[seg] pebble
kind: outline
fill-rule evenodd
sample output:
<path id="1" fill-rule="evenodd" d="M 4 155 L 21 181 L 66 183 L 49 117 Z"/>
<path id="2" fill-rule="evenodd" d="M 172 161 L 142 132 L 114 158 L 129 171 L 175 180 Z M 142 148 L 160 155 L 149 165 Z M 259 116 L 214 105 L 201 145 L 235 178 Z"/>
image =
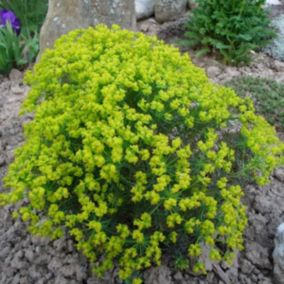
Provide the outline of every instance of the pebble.
<path id="1" fill-rule="evenodd" d="M 210 78 L 214 78 L 218 76 L 221 72 L 220 68 L 219 68 L 216 66 L 211 66 L 207 68 L 207 74 Z"/>
<path id="2" fill-rule="evenodd" d="M 275 170 L 274 175 L 279 181 L 284 182 L 284 167 L 280 168 L 279 168 Z"/>

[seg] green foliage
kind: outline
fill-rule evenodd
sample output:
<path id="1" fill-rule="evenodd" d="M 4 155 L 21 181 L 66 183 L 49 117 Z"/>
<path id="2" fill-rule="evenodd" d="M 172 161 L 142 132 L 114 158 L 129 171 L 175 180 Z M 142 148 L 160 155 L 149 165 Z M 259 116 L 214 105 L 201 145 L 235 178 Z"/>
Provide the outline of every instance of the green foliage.
<path id="1" fill-rule="evenodd" d="M 189 46 L 197 47 L 201 55 L 211 51 L 216 52 L 221 56 L 226 63 L 235 65 L 248 63 L 250 60 L 251 51 L 264 47 L 275 34 L 270 27 L 270 21 L 263 7 L 265 0 L 197 0 L 198 4 L 197 8 L 193 10 L 193 15 L 190 19 L 187 26 L 188 30 L 186 34 L 188 40 L 186 41 Z"/>
<path id="2" fill-rule="evenodd" d="M 175 261 L 174 265 L 175 263 L 175 268 L 178 270 L 185 270 L 189 269 L 190 265 L 188 257 L 184 257 L 183 255 L 176 257 Z"/>
<path id="3" fill-rule="evenodd" d="M 250 97 L 254 101 L 257 112 L 265 117 L 267 121 L 274 125 L 280 129 L 284 129 L 284 84 L 278 83 L 274 80 L 262 78 L 256 78 L 249 76 L 245 77 L 239 77 L 228 82 L 227 81 L 227 85 L 235 90 L 237 94 L 243 97 Z"/>
<path id="4" fill-rule="evenodd" d="M 13 30 L 10 24 L 8 24 L 6 28 L 1 28 L 0 31 L 0 73 L 5 74 L 9 73 L 13 66 L 17 66 L 19 67 L 25 64 L 27 62 L 22 58 L 23 48 L 22 46 L 21 46 L 19 38 Z"/>
<path id="5" fill-rule="evenodd" d="M 4 9 L 10 10 L 14 12 L 20 21 L 22 29 L 22 33 L 26 36 L 32 36 L 36 33 L 38 33 L 43 22 L 47 11 L 48 5 L 48 0 L 0 0 L 0 7 Z"/>
<path id="6" fill-rule="evenodd" d="M 34 61 L 39 51 L 39 32 L 47 11 L 48 5 L 48 0 L 0 0 L 0 8 L 1 8 L 13 11 L 21 23 L 21 31 L 18 37 L 10 28 L 2 28 L 0 31 L 1 42 L 0 57 L 1 63 L 0 72 L 6 74 L 14 67 L 21 68 L 23 65 L 28 64 Z"/>
<path id="7" fill-rule="evenodd" d="M 26 200 L 13 215 L 29 222 L 30 233 L 58 238 L 66 231 L 76 240 L 77 248 L 85 254 L 93 265 L 94 270 L 99 276 L 118 265 L 120 278 L 134 284 L 142 283 L 140 272 L 154 264 L 159 265 L 163 254 L 174 255 L 173 251 L 181 253 L 175 263 L 180 268 L 185 268 L 189 263 L 195 272 L 205 272 L 204 264 L 200 260 L 204 247 L 209 248 L 211 260 L 231 262 L 235 251 L 243 247 L 242 235 L 246 225 L 245 207 L 241 203 L 242 190 L 239 183 L 248 176 L 260 184 L 265 184 L 273 168 L 281 163 L 284 146 L 275 135 L 275 131 L 262 117 L 255 114 L 252 101 L 240 98 L 230 89 L 211 83 L 202 69 L 194 66 L 187 55 L 180 55 L 179 51 L 155 38 L 114 27 L 97 26 L 93 28 L 72 31 L 57 41 L 54 48 L 44 53 L 32 72 L 27 72 L 26 79 L 31 88 L 21 112 L 34 112 L 34 119 L 25 126 L 26 143 L 15 151 L 15 159 L 9 168 L 4 184 L 12 190 L 0 195 L 0 203 L 4 205 Z M 231 125 L 239 126 L 235 131 Z"/>

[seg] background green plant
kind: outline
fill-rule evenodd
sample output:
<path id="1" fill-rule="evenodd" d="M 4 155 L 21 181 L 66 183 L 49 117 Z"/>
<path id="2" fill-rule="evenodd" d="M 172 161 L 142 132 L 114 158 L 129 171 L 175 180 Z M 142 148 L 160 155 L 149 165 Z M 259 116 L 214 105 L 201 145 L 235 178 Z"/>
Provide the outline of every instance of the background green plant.
<path id="1" fill-rule="evenodd" d="M 15 13 L 21 24 L 21 32 L 17 37 L 9 28 L 1 28 L 1 45 L 2 49 L 0 49 L 1 66 L 3 66 L 0 71 L 3 73 L 7 73 L 14 67 L 21 68 L 21 67 L 34 61 L 39 51 L 39 32 L 47 11 L 48 5 L 48 0 L 0 0 L 0 8 L 10 10 Z"/>
<path id="2" fill-rule="evenodd" d="M 250 97 L 254 102 L 257 112 L 265 117 L 267 121 L 278 128 L 282 130 L 284 129 L 284 83 L 279 83 L 271 79 L 262 78 L 258 78 L 250 76 L 245 76 L 233 79 L 225 84 L 234 89 L 239 96 L 246 97 Z"/>
<path id="3" fill-rule="evenodd" d="M 16 33 L 13 30 L 10 24 L 8 24 L 6 28 L 1 28 L 0 31 L 0 73 L 7 74 L 13 67 L 14 66 L 20 67 L 25 64 L 28 63 L 23 58 L 23 48 L 20 42 L 20 40 Z"/>
<path id="4" fill-rule="evenodd" d="M 221 56 L 225 63 L 235 65 L 249 63 L 252 50 L 257 50 L 265 46 L 274 35 L 274 31 L 270 28 L 270 21 L 263 7 L 265 0 L 196 0 L 198 7 L 193 10 L 193 14 L 188 21 L 186 34 L 187 40 L 185 41 L 188 45 L 198 48 L 198 55 L 203 55 L 210 52 L 215 52 Z"/>
<path id="5" fill-rule="evenodd" d="M 189 265 L 194 272 L 205 273 L 205 265 L 200 261 L 205 247 L 210 250 L 210 260 L 231 262 L 235 255 L 235 251 L 243 248 L 243 232 L 247 222 L 245 208 L 241 201 L 243 194 L 241 183 L 248 179 L 263 184 L 267 182 L 272 169 L 284 161 L 282 157 L 284 146 L 277 137 L 275 131 L 262 117 L 255 114 L 252 101 L 238 96 L 230 89 L 211 83 L 203 70 L 193 65 L 187 55 L 180 55 L 178 49 L 167 45 L 155 38 L 121 29 L 115 26 L 110 29 L 100 24 L 95 28 L 75 30 L 57 40 L 54 49 L 46 50 L 32 72 L 26 72 L 26 82 L 32 86 L 21 113 L 34 112 L 34 119 L 24 126 L 26 141 L 15 153 L 15 160 L 9 167 L 4 183 L 10 190 L 0 194 L 0 205 L 16 203 L 24 200 L 13 215 L 29 223 L 29 231 L 34 234 L 59 238 L 66 232 L 75 239 L 77 247 L 88 257 L 96 273 L 100 276 L 117 266 L 119 277 L 127 283 L 142 284 L 140 277 L 143 270 L 160 263 L 164 254 L 172 256 L 173 264 L 179 269 L 185 269 Z"/>
<path id="6" fill-rule="evenodd" d="M 21 23 L 21 31 L 25 36 L 32 35 L 39 32 L 40 28 L 43 23 L 47 10 L 48 4 L 48 0 L 0 0 L 0 8 L 1 8 L 13 11 Z"/>

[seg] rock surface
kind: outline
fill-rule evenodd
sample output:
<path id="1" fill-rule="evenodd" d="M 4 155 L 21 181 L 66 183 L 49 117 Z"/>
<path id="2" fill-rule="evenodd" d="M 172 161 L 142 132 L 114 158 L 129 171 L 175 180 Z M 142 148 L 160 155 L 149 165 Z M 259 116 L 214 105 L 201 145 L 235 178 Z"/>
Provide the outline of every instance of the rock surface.
<path id="1" fill-rule="evenodd" d="M 180 18 L 186 10 L 187 4 L 187 0 L 156 0 L 155 5 L 155 16 L 156 20 L 160 23 L 162 23 Z"/>
<path id="2" fill-rule="evenodd" d="M 135 0 L 135 4 L 136 16 L 137 20 L 139 20 L 150 17 L 150 16 L 154 15 L 154 11 L 155 1 L 153 0 Z"/>
<path id="3" fill-rule="evenodd" d="M 275 240 L 275 248 L 273 252 L 274 270 L 274 278 L 276 283 L 279 284 L 284 284 L 284 223 L 282 223 L 277 229 Z"/>
<path id="4" fill-rule="evenodd" d="M 269 55 L 278 60 L 284 61 L 284 15 L 280 15 L 279 17 L 275 18 L 272 22 L 272 24 L 275 28 L 277 32 L 277 36 L 268 47 L 265 48 L 265 52 Z"/>
<path id="5" fill-rule="evenodd" d="M 76 28 L 84 28 L 89 26 L 93 26 L 99 23 L 104 23 L 108 25 L 118 24 L 124 28 L 135 29 L 136 25 L 135 10 L 134 0 L 115 0 L 117 1 L 109 0 L 100 1 L 94 0 L 49 0 L 49 6 L 47 15 L 40 34 L 40 53 L 42 53 L 44 49 L 52 47 L 54 41 L 62 35 Z"/>

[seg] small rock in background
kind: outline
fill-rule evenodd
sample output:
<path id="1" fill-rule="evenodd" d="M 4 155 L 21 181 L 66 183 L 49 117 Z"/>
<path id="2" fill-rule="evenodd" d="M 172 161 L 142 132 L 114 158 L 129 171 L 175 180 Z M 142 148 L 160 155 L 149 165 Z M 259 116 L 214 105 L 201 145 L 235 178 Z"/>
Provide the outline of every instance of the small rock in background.
<path id="1" fill-rule="evenodd" d="M 9 78 L 12 82 L 13 81 L 17 82 L 21 82 L 23 78 L 23 73 L 20 71 L 16 69 L 13 69 L 10 71 Z"/>
<path id="2" fill-rule="evenodd" d="M 188 0 L 188 7 L 189 9 L 193 9 L 197 7 L 197 5 L 198 5 L 196 0 Z"/>
<path id="3" fill-rule="evenodd" d="M 24 93 L 25 92 L 25 88 L 22 84 L 23 77 L 23 73 L 20 71 L 16 69 L 12 69 L 9 75 L 9 78 L 11 82 L 11 89 L 12 93 L 16 95 L 20 95 Z"/>
<path id="4" fill-rule="evenodd" d="M 264 50 L 265 53 L 269 55 L 273 58 L 277 60 L 284 61 L 284 15 L 280 15 L 282 16 L 277 17 L 272 21 L 272 25 L 274 26 L 277 32 L 277 37 L 273 40 L 271 44 L 267 46 Z"/>
<path id="5" fill-rule="evenodd" d="M 274 276 L 275 284 L 284 284 L 284 223 L 282 223 L 277 229 L 276 235 L 275 238 L 275 248 L 273 252 L 274 270 Z"/>
<path id="6" fill-rule="evenodd" d="M 155 5 L 155 17 L 158 22 L 162 23 L 180 18 L 185 11 L 186 11 L 187 5 L 187 0 L 156 0 Z"/>
<path id="7" fill-rule="evenodd" d="M 272 266 L 269 260 L 269 253 L 267 248 L 263 247 L 258 243 L 254 242 L 247 242 L 246 255 L 247 259 L 253 264 L 257 267 L 262 270 L 265 269 L 269 270 L 273 267 Z"/>
<path id="8" fill-rule="evenodd" d="M 206 71 L 207 71 L 208 78 L 209 76 L 212 79 L 218 76 L 221 72 L 220 68 L 216 66 L 209 66 Z"/>
<path id="9" fill-rule="evenodd" d="M 284 182 L 284 168 L 282 167 L 283 168 L 279 168 L 275 170 L 274 175 L 279 181 Z"/>
<path id="10" fill-rule="evenodd" d="M 147 34 L 148 35 L 156 35 L 160 29 L 160 25 L 154 18 L 150 18 L 148 19 L 139 21 L 137 25 L 139 31 L 140 31 Z"/>
<path id="11" fill-rule="evenodd" d="M 281 2 L 278 0 L 267 0 L 265 5 L 267 6 L 272 5 L 281 5 Z"/>
<path id="12" fill-rule="evenodd" d="M 12 86 L 11 89 L 12 93 L 16 95 L 19 95 L 24 93 L 25 91 L 24 87 L 17 84 L 17 85 Z"/>
<path id="13" fill-rule="evenodd" d="M 150 17 L 154 15 L 154 11 L 155 1 L 151 0 L 135 0 L 135 4 L 136 16 L 137 20 L 145 19 L 146 18 Z"/>
<path id="14" fill-rule="evenodd" d="M 152 268 L 145 272 L 145 284 L 172 284 L 174 283 L 171 278 L 171 270 L 166 266 L 162 265 L 159 267 Z"/>

